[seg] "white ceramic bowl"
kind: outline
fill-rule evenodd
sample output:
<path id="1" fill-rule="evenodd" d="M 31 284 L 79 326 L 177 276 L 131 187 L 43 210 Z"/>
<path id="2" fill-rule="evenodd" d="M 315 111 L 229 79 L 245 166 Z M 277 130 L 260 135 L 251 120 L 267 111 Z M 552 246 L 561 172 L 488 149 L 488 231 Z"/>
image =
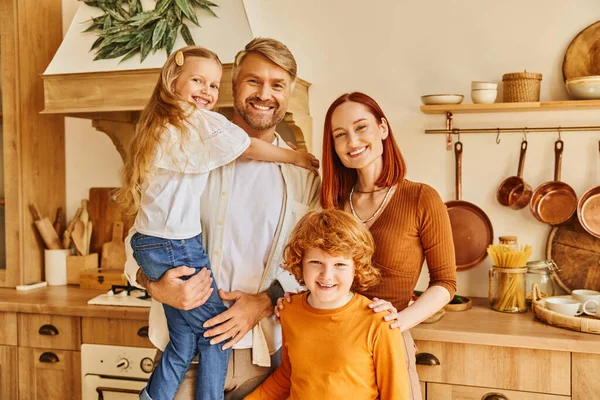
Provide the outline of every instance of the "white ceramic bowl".
<path id="1" fill-rule="evenodd" d="M 497 97 L 497 89 L 472 89 L 471 92 L 471 98 L 474 104 L 489 104 L 494 103 Z"/>
<path id="2" fill-rule="evenodd" d="M 566 80 L 566 88 L 569 95 L 571 99 L 578 99 L 585 100 L 600 99 L 600 76 L 588 76 L 584 77 L 574 78 Z"/>
<path id="3" fill-rule="evenodd" d="M 428 95 L 421 96 L 421 100 L 424 105 L 436 105 L 455 104 L 459 104 L 463 101 L 464 97 L 463 95 L 453 94 L 434 94 Z"/>
<path id="4" fill-rule="evenodd" d="M 547 308 L 551 310 L 565 315 L 572 316 L 581 314 L 580 308 L 582 304 L 573 299 L 554 297 L 550 297 L 545 300 Z"/>
<path id="5" fill-rule="evenodd" d="M 497 89 L 498 83 L 493 82 L 479 81 L 472 81 L 471 84 L 471 89 Z"/>

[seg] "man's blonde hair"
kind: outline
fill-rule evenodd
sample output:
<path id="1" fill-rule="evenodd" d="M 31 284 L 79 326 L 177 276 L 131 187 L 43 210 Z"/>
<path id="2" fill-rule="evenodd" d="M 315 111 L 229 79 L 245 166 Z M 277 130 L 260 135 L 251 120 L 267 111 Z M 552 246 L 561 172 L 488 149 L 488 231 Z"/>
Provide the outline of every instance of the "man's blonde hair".
<path id="1" fill-rule="evenodd" d="M 232 80 L 235 84 L 240 68 L 240 66 L 247 55 L 251 53 L 259 54 L 266 58 L 284 70 L 290 75 L 292 83 L 290 90 L 292 90 L 296 80 L 297 74 L 297 63 L 291 51 L 281 42 L 274 39 L 257 37 L 248 43 L 243 50 L 239 51 L 235 57 L 232 70 Z"/>
<path id="2" fill-rule="evenodd" d="M 354 217 L 340 210 L 331 209 L 307 213 L 297 224 L 292 232 L 284 249 L 283 262 L 283 268 L 291 273 L 300 284 L 304 285 L 302 263 L 306 251 L 312 248 L 317 248 L 332 256 L 339 256 L 353 260 L 355 271 L 354 280 L 350 290 L 362 292 L 378 283 L 381 278 L 380 272 L 373 266 L 371 261 L 375 246 L 374 241 L 368 229 Z"/>

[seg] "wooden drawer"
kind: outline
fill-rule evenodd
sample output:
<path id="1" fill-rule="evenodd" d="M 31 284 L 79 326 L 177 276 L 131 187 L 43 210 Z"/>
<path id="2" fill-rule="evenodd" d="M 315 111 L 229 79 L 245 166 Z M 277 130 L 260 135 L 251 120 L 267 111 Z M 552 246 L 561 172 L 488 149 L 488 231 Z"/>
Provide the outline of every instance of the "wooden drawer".
<path id="1" fill-rule="evenodd" d="M 102 344 L 119 346 L 142 347 L 154 348 L 148 337 L 148 322 L 144 320 L 132 320 L 101 318 L 86 318 L 82 318 L 82 342 L 88 344 Z"/>
<path id="2" fill-rule="evenodd" d="M 444 384 L 428 383 L 426 400 L 486 400 L 490 399 L 523 400 L 568 400 L 572 397 L 536 393 L 515 391 L 503 389 L 497 389 Z M 491 396 L 496 395 L 496 397 Z"/>
<path id="3" fill-rule="evenodd" d="M 416 365 L 420 380 L 429 382 L 471 386 L 475 386 L 571 396 L 571 353 L 564 352 L 465 344 L 424 341 L 417 341 L 418 353 L 417 360 L 418 364 L 421 359 L 428 357 L 423 355 L 427 353 L 439 360 L 439 365 Z"/>
<path id="4" fill-rule="evenodd" d="M 18 316 L 18 328 L 19 346 L 24 347 L 50 348 L 54 349 L 73 350 L 80 350 L 80 340 L 80 317 L 61 316 L 40 314 L 19 314 Z"/>
<path id="5" fill-rule="evenodd" d="M 18 343 L 17 338 L 17 313 L 0 312 L 0 345 L 17 346 Z"/>

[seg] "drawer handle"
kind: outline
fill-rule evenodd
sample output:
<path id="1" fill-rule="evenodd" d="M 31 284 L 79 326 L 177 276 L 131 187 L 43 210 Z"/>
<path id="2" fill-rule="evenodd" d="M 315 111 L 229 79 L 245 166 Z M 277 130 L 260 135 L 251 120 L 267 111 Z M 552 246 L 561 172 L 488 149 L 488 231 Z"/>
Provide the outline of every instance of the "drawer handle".
<path id="1" fill-rule="evenodd" d="M 45 363 L 57 363 L 60 361 L 57 355 L 51 352 L 45 352 L 40 356 L 39 361 Z"/>
<path id="2" fill-rule="evenodd" d="M 418 353 L 416 356 L 416 364 L 419 365 L 425 365 L 432 366 L 441 365 L 441 364 L 438 358 L 432 354 L 428 353 Z"/>
<path id="3" fill-rule="evenodd" d="M 482 400 L 509 400 L 507 397 L 500 393 L 486 393 L 482 398 Z"/>
<path id="4" fill-rule="evenodd" d="M 40 335 L 53 336 L 57 336 L 59 333 L 58 329 L 54 326 L 50 324 L 46 324 L 42 326 L 41 326 L 38 332 Z"/>
<path id="5" fill-rule="evenodd" d="M 149 327 L 147 326 L 143 326 L 138 330 L 137 335 L 141 337 L 148 338 L 148 333 Z"/>

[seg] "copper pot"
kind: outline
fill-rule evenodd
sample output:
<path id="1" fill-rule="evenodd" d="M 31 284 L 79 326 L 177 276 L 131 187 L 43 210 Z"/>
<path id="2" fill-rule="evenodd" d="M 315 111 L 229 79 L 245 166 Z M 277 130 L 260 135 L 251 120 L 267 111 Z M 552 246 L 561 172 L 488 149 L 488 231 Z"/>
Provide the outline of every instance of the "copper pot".
<path id="1" fill-rule="evenodd" d="M 577 197 L 575 191 L 567 184 L 560 181 L 562 156 L 564 144 L 560 139 L 555 142 L 555 159 L 554 180 L 542 184 L 536 189 L 532 195 L 530 203 L 530 209 L 533 216 L 540 221 L 552 225 L 558 225 L 570 219 L 577 209 Z"/>
<path id="2" fill-rule="evenodd" d="M 462 153 L 463 147 L 461 141 L 456 141 L 455 146 L 456 180 L 456 200 L 446 202 L 451 224 L 456 257 L 456 262 L 457 270 L 466 270 L 474 267 L 480 264 L 487 256 L 487 246 L 493 242 L 493 230 L 491 222 L 483 210 L 477 206 L 469 202 L 461 200 L 462 194 Z"/>
<path id="3" fill-rule="evenodd" d="M 512 176 L 504 180 L 499 187 L 497 191 L 497 199 L 500 204 L 515 210 L 519 210 L 528 205 L 532 195 L 532 188 L 522 179 L 528 141 L 523 140 L 521 143 L 521 148 L 518 167 L 518 171 L 516 176 Z"/>
<path id="4" fill-rule="evenodd" d="M 579 220 L 582 226 L 587 232 L 600 239 L 600 185 L 598 185 L 585 192 L 579 200 L 577 208 L 577 212 Z M 600 140 L 599 142 L 599 152 L 600 150 Z"/>

